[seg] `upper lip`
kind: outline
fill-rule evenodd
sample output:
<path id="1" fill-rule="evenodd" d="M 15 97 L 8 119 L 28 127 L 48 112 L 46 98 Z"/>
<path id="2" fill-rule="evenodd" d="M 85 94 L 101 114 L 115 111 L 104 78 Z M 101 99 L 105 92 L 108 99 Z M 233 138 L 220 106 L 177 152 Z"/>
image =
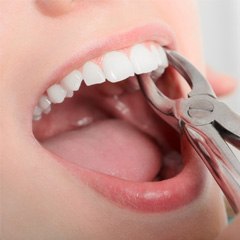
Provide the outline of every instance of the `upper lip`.
<path id="1" fill-rule="evenodd" d="M 81 43 L 76 51 L 71 54 L 67 61 L 63 62 L 63 64 L 52 71 L 50 75 L 39 89 L 38 93 L 34 100 L 32 107 L 33 108 L 36 104 L 39 98 L 44 91 L 51 85 L 59 81 L 69 73 L 73 70 L 78 68 L 87 61 L 97 57 L 109 51 L 111 51 L 125 48 L 137 43 L 148 41 L 154 41 L 158 43 L 162 46 L 172 49 L 176 49 L 176 44 L 173 32 L 168 25 L 163 22 L 155 22 L 139 26 L 119 32 L 109 36 L 104 37 L 99 39 L 91 40 L 85 43 Z"/>

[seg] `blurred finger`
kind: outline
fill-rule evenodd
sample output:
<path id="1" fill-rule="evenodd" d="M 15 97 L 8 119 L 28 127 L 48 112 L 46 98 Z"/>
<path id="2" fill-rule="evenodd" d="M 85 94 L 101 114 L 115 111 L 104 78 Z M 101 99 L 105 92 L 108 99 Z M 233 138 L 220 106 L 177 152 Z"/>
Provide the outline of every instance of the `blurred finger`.
<path id="1" fill-rule="evenodd" d="M 207 78 L 210 82 L 217 95 L 219 95 L 220 96 L 229 94 L 235 90 L 237 85 L 237 81 L 233 78 L 224 74 L 220 73 L 219 73 L 208 67 L 207 70 Z"/>

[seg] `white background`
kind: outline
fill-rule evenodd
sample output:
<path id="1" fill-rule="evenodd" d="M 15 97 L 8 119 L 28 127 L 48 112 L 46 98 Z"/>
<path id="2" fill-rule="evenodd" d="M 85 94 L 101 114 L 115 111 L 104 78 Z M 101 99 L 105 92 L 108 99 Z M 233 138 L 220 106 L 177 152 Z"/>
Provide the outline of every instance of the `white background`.
<path id="1" fill-rule="evenodd" d="M 208 63 L 216 69 L 233 76 L 238 80 L 239 84 L 238 88 L 234 94 L 229 97 L 225 98 L 225 101 L 236 111 L 240 112 L 240 0 L 198 0 L 204 40 L 204 47 L 206 59 Z"/>
<path id="2" fill-rule="evenodd" d="M 233 76 L 238 80 L 239 85 L 234 94 L 224 99 L 224 101 L 230 105 L 232 109 L 240 113 L 240 0 L 198 0 L 199 10 L 201 19 L 203 35 L 205 56 L 208 64 L 214 67 L 215 69 Z M 240 151 L 235 151 L 239 159 L 240 159 Z"/>

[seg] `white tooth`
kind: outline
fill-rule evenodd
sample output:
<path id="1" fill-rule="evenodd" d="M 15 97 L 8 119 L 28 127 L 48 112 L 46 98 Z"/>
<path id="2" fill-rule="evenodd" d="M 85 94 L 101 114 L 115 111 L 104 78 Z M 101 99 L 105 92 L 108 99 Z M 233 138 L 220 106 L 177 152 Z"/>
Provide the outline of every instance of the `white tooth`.
<path id="1" fill-rule="evenodd" d="M 51 102 L 46 95 L 45 95 L 41 96 L 41 97 L 38 104 L 39 106 L 43 111 L 47 109 L 51 104 Z"/>
<path id="2" fill-rule="evenodd" d="M 51 113 L 50 112 L 51 110 L 51 106 L 50 106 L 42 112 L 45 114 Z"/>
<path id="3" fill-rule="evenodd" d="M 162 65 L 160 65 L 164 67 L 164 68 L 168 67 L 169 63 L 168 62 L 167 56 L 165 50 L 160 46 L 159 45 L 158 50 L 162 61 Z"/>
<path id="4" fill-rule="evenodd" d="M 156 46 L 152 45 L 151 46 L 150 48 L 158 64 L 158 66 L 162 66 L 163 65 L 163 61 L 161 57 L 160 53 Z"/>
<path id="5" fill-rule="evenodd" d="M 156 69 L 158 65 L 158 64 L 154 56 L 151 51 L 148 50 L 145 46 L 141 44 L 137 44 L 131 48 L 130 57 L 130 59 L 133 65 L 135 73 L 138 74 L 147 73 L 152 71 Z"/>
<path id="6" fill-rule="evenodd" d="M 37 120 L 36 121 L 41 119 L 42 114 L 42 110 L 39 106 L 35 106 L 33 113 L 33 120 Z"/>
<path id="7" fill-rule="evenodd" d="M 82 79 L 82 75 L 79 70 L 75 70 L 73 71 L 65 77 L 62 79 L 60 83 L 63 88 L 69 92 L 75 91 L 79 90 L 81 83 Z"/>
<path id="8" fill-rule="evenodd" d="M 37 121 L 41 120 L 42 116 L 41 115 L 39 116 L 33 116 L 33 118 L 31 118 L 35 121 Z"/>
<path id="9" fill-rule="evenodd" d="M 34 116 L 38 116 L 42 114 L 42 110 L 39 106 L 35 106 L 33 113 Z"/>
<path id="10" fill-rule="evenodd" d="M 73 91 L 67 91 L 66 96 L 68 98 L 74 97 L 72 96 L 74 95 Z"/>
<path id="11" fill-rule="evenodd" d="M 83 78 L 87 86 L 93 85 L 95 84 L 99 84 L 105 82 L 105 76 L 101 68 L 96 64 L 90 61 L 86 63 L 85 63 L 82 70 L 83 76 Z"/>
<path id="12" fill-rule="evenodd" d="M 77 121 L 77 126 L 81 127 L 89 125 L 91 122 L 92 124 L 93 119 L 90 117 L 85 117 Z"/>
<path id="13" fill-rule="evenodd" d="M 130 61 L 127 56 L 123 53 L 115 51 L 111 52 L 110 52 L 104 55 L 103 60 L 103 70 L 108 81 L 109 80 L 111 82 L 117 82 L 125 79 L 131 76 L 134 76 L 134 72 L 133 67 Z"/>
<path id="14" fill-rule="evenodd" d="M 151 78 L 156 82 L 163 73 L 164 73 L 165 69 L 166 68 L 164 68 L 160 66 L 161 67 L 159 67 L 151 73 Z"/>
<path id="15" fill-rule="evenodd" d="M 67 92 L 62 86 L 58 84 L 53 84 L 55 85 L 50 86 L 47 90 L 48 97 L 51 102 L 54 103 L 62 103 L 64 100 L 66 96 Z"/>

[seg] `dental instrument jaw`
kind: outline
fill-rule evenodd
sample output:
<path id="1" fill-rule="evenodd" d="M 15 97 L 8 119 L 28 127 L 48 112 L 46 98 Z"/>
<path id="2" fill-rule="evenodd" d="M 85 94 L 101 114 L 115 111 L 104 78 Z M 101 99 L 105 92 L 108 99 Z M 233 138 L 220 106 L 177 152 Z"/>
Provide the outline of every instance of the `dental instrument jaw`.
<path id="1" fill-rule="evenodd" d="M 214 92 L 208 82 L 194 66 L 179 54 L 173 51 L 166 50 L 167 55 L 170 65 L 178 71 L 185 79 L 191 88 L 191 90 L 188 94 L 188 98 L 182 98 L 175 100 L 169 98 L 162 93 L 157 87 L 149 74 L 139 75 L 138 80 L 140 86 L 145 96 L 155 112 L 183 136 L 186 135 L 189 141 L 205 164 L 225 195 L 233 209 L 237 214 L 240 210 L 240 162 L 225 141 L 227 141 L 240 150 L 240 117 L 224 104 L 218 101 Z"/>

